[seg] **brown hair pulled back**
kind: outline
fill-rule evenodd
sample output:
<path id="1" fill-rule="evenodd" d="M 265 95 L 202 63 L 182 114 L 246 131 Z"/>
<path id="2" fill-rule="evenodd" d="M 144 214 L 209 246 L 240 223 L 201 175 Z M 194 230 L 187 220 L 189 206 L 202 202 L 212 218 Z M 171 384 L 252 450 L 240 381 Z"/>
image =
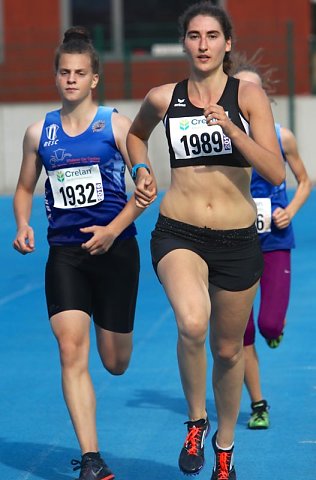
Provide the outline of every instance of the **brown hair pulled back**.
<path id="1" fill-rule="evenodd" d="M 74 26 L 65 31 L 63 41 L 57 49 L 55 55 L 55 62 L 54 60 L 55 71 L 58 71 L 59 63 L 61 55 L 65 53 L 70 54 L 89 54 L 91 62 L 91 67 L 94 74 L 99 74 L 99 57 L 93 45 L 90 33 L 85 27 L 81 26 Z"/>

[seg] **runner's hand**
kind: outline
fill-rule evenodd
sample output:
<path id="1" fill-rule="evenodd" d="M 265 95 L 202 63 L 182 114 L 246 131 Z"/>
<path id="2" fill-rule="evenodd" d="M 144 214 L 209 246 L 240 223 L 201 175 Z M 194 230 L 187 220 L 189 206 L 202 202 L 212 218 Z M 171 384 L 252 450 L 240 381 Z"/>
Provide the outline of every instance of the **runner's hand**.
<path id="1" fill-rule="evenodd" d="M 31 253 L 35 250 L 34 233 L 33 229 L 28 225 L 25 226 L 20 228 L 17 232 L 16 237 L 13 242 L 13 248 L 17 250 L 19 252 L 24 255 L 30 253 Z"/>
<path id="2" fill-rule="evenodd" d="M 274 210 L 272 216 L 274 223 L 278 229 L 283 229 L 287 227 L 290 223 L 291 219 L 286 209 L 279 207 Z"/>
<path id="3" fill-rule="evenodd" d="M 136 206 L 140 208 L 147 208 L 157 197 L 157 188 L 155 180 L 151 174 L 145 173 L 147 174 L 139 175 L 137 177 L 136 186 L 135 193 L 134 191 L 136 202 Z"/>
<path id="4" fill-rule="evenodd" d="M 93 226 L 89 227 L 81 228 L 80 231 L 84 233 L 91 233 L 92 237 L 86 242 L 81 245 L 83 249 L 87 250 L 91 255 L 98 255 L 106 253 L 112 245 L 116 237 L 111 230 L 111 228 L 107 226 Z"/>

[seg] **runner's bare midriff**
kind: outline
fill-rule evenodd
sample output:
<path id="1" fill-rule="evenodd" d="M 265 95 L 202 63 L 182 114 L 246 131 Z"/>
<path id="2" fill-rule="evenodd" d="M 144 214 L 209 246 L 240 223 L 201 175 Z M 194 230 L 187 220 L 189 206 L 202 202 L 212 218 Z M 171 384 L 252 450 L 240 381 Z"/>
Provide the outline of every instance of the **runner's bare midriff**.
<path id="1" fill-rule="evenodd" d="M 256 214 L 256 206 L 251 196 L 249 187 L 251 172 L 251 168 L 244 168 L 216 166 L 198 166 L 172 169 L 171 184 L 161 203 L 160 212 L 166 216 L 190 224 L 220 230 L 225 229 L 247 228 L 255 222 Z"/>

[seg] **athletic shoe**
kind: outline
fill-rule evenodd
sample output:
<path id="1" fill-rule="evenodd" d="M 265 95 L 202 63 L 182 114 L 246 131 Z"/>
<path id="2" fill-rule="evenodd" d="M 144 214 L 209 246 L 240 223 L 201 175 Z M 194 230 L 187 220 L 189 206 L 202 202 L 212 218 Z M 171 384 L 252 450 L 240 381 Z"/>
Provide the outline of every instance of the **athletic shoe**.
<path id="1" fill-rule="evenodd" d="M 185 474 L 190 475 L 194 475 L 200 472 L 204 464 L 204 443 L 205 439 L 208 434 L 210 427 L 208 416 L 206 419 L 202 419 L 195 421 L 190 421 L 184 422 L 187 426 L 188 433 L 185 440 L 184 445 L 180 453 L 178 464 L 181 471 Z"/>
<path id="2" fill-rule="evenodd" d="M 273 348 L 277 348 L 280 344 L 283 338 L 284 334 L 284 332 L 282 332 L 279 337 L 278 337 L 274 339 L 266 339 L 266 341 L 269 347 L 275 349 Z"/>
<path id="3" fill-rule="evenodd" d="M 216 439 L 217 431 L 212 438 L 212 445 L 214 450 L 215 456 L 215 463 L 212 474 L 211 480 L 236 480 L 236 473 L 235 469 L 233 465 L 233 454 L 234 446 L 229 450 L 224 450 L 217 447 L 216 443 Z"/>
<path id="4" fill-rule="evenodd" d="M 73 469 L 75 471 L 80 469 L 80 475 L 78 480 L 113 480 L 115 477 L 101 457 L 101 456 L 95 458 L 91 456 L 88 453 L 83 455 L 81 461 L 75 459 L 71 461 L 71 465 L 75 465 Z"/>
<path id="5" fill-rule="evenodd" d="M 262 400 L 258 402 L 252 402 L 251 404 L 252 412 L 250 418 L 248 422 L 248 428 L 251 429 L 265 429 L 269 428 L 269 415 L 268 411 L 269 407 L 266 400 Z"/>

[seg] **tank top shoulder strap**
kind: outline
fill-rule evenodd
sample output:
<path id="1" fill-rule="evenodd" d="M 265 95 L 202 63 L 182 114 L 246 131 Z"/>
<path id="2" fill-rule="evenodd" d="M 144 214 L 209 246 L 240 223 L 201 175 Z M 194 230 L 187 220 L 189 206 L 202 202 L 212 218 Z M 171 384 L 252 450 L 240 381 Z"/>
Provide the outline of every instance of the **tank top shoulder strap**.
<path id="1" fill-rule="evenodd" d="M 115 107 L 109 106 L 99 106 L 98 108 L 100 113 L 106 114 L 108 115 L 113 113 L 114 112 L 118 113 L 118 111 Z"/>
<path id="2" fill-rule="evenodd" d="M 186 107 L 186 99 L 188 98 L 187 87 L 188 83 L 188 79 L 185 79 L 175 85 L 175 86 L 172 93 L 171 99 L 165 114 L 162 120 L 165 125 L 166 118 L 171 112 L 175 112 L 173 107 L 178 106 Z"/>
<path id="3" fill-rule="evenodd" d="M 224 90 L 220 99 L 219 104 L 238 104 L 238 97 L 239 79 L 237 79 L 233 77 L 228 76 L 228 77 Z"/>
<path id="4" fill-rule="evenodd" d="M 275 123 L 275 128 L 278 141 L 281 152 L 284 159 L 285 161 L 286 159 L 286 158 L 282 143 L 281 134 L 281 125 L 279 123 Z"/>
<path id="5" fill-rule="evenodd" d="M 113 112 L 118 113 L 118 111 L 115 107 L 109 106 L 99 106 L 98 109 L 97 116 L 105 119 L 109 119 L 111 116 Z"/>
<path id="6" fill-rule="evenodd" d="M 176 99 L 178 102 L 178 99 L 181 100 L 184 98 L 187 98 L 188 94 L 188 80 L 186 77 L 186 79 L 181 81 L 176 84 L 173 90 L 172 99 L 170 100 Z"/>
<path id="7" fill-rule="evenodd" d="M 61 120 L 60 115 L 61 109 L 56 110 L 52 111 L 46 113 L 45 118 L 45 123 L 52 123 L 61 124 Z"/>

